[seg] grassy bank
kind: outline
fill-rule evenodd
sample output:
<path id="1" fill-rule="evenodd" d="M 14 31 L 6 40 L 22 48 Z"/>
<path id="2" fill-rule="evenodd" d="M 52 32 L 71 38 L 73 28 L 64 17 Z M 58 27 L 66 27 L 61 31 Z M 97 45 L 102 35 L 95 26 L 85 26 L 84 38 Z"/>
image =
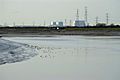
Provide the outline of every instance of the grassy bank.
<path id="1" fill-rule="evenodd" d="M 87 27 L 83 28 L 71 27 L 60 27 L 58 30 L 57 27 L 1 27 L 0 30 L 0 34 L 3 35 L 8 35 L 13 34 L 17 35 L 17 34 L 21 35 L 25 34 L 23 35 L 99 35 L 103 36 L 101 35 L 116 36 L 120 36 L 120 27 L 110 27 L 108 28 L 104 27 L 106 28 L 102 27 L 97 28 L 95 27 Z"/>
<path id="2" fill-rule="evenodd" d="M 78 31 L 120 31 L 120 28 L 65 28 L 65 30 L 68 30 L 73 31 L 71 30 Z"/>

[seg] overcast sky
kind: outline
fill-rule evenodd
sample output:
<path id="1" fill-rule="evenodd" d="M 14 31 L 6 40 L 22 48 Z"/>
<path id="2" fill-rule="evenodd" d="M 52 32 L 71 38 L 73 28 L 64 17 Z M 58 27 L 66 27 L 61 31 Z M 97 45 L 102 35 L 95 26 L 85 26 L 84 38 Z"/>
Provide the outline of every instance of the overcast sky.
<path id="1" fill-rule="evenodd" d="M 106 17 L 105 14 L 108 13 L 109 13 L 110 24 L 111 23 L 119 23 L 120 21 L 120 0 L 0 0 L 0 24 L 8 23 L 6 24 L 10 25 L 14 23 L 12 22 L 14 22 L 19 25 L 20 24 L 24 23 L 23 22 L 27 25 L 33 24 L 34 21 L 37 25 L 43 25 L 44 21 L 45 20 L 48 25 L 50 22 L 51 21 L 64 21 L 66 18 L 68 23 L 70 19 L 73 20 L 75 20 L 76 12 L 77 9 L 79 9 L 79 13 L 80 19 L 84 20 L 84 7 L 87 6 L 88 8 L 88 20 L 91 24 L 95 23 L 95 17 L 98 16 L 100 22 L 104 22 L 106 21 Z"/>

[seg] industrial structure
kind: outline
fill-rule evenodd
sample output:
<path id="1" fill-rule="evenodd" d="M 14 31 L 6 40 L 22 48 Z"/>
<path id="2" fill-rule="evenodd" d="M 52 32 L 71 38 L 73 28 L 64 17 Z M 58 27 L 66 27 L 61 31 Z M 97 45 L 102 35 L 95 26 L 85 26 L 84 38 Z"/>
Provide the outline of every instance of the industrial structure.
<path id="1" fill-rule="evenodd" d="M 69 20 L 65 18 L 63 21 L 55 20 L 57 21 L 51 21 L 51 23 L 49 25 L 47 24 L 48 22 L 44 20 L 42 23 L 43 24 L 38 25 L 37 22 L 36 24 L 34 20 L 32 23 L 33 24 L 28 25 L 23 22 L 21 25 L 16 25 L 18 24 L 14 22 L 13 21 L 12 26 L 9 26 L 6 22 L 2 25 L 0 25 L 0 27 L 86 27 L 84 26 L 88 27 L 92 25 L 91 23 L 89 26 L 90 19 L 88 19 L 88 8 L 86 5 L 84 8 L 84 15 L 83 19 L 84 17 L 83 21 L 79 16 L 79 11 L 77 8 L 76 17 L 73 21 L 73 19 L 69 19 Z M 96 16 L 94 21 L 93 26 L 103 25 L 108 26 L 113 25 L 112 23 L 111 25 L 110 18 L 109 12 L 108 14 L 107 12 L 104 16 L 105 22 L 101 22 L 100 17 Z"/>
<path id="2" fill-rule="evenodd" d="M 106 14 L 106 25 L 110 24 L 109 23 L 109 16 L 107 12 Z"/>
<path id="3" fill-rule="evenodd" d="M 63 27 L 64 25 L 65 24 L 61 21 L 57 22 L 58 21 L 55 21 L 51 22 L 50 26 L 53 27 Z"/>
<path id="4" fill-rule="evenodd" d="M 63 27 L 64 26 L 62 21 L 58 22 L 57 23 L 58 28 L 59 27 Z"/>
<path id="5" fill-rule="evenodd" d="M 74 22 L 74 26 L 79 27 L 85 27 L 85 21 L 84 20 L 80 20 L 79 17 L 79 10 L 77 8 L 76 20 Z"/>

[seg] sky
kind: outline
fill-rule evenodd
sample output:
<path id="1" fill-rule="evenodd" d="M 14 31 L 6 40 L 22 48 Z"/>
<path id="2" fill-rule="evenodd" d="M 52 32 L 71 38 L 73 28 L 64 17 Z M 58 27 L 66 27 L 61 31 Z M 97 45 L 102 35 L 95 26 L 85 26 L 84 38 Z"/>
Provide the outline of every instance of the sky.
<path id="1" fill-rule="evenodd" d="M 108 13 L 109 15 L 109 21 L 110 25 L 112 23 L 119 24 L 120 20 L 120 9 L 119 11 L 120 5 L 119 6 L 120 0 L 0 0 L 0 25 L 5 25 L 3 24 L 12 25 L 14 22 L 17 25 L 22 25 L 24 22 L 24 25 L 33 25 L 31 24 L 35 23 L 35 25 L 43 25 L 45 20 L 47 26 L 48 25 L 49 25 L 51 21 L 64 21 L 66 18 L 68 25 L 71 19 L 73 22 L 76 18 L 76 12 L 78 8 L 79 10 L 79 18 L 82 20 L 84 20 L 84 16 L 85 12 L 84 7 L 87 6 L 88 10 L 88 21 L 90 24 L 94 24 L 96 16 L 98 16 L 99 23 L 100 22 L 106 22 L 106 15 L 104 14 Z"/>

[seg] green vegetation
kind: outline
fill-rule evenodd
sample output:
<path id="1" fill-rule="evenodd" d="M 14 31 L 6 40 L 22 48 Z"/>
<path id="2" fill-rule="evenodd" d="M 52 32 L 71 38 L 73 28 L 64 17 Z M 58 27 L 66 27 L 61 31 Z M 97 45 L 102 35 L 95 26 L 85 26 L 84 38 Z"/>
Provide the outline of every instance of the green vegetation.
<path id="1" fill-rule="evenodd" d="M 70 31 L 102 31 L 100 30 L 105 31 L 120 31 L 120 28 L 66 28 L 63 30 Z"/>
<path id="2" fill-rule="evenodd" d="M 120 27 L 80 27 L 82 28 L 78 27 L 61 27 L 60 26 L 59 31 L 63 30 L 66 31 L 120 31 Z M 58 27 L 0 27 L 0 31 L 58 31 L 57 28 Z"/>
<path id="3" fill-rule="evenodd" d="M 16 34 L 23 35 L 24 33 L 24 35 L 26 34 L 31 35 L 35 34 L 33 35 L 96 35 L 100 36 L 98 35 L 103 36 L 101 35 L 106 36 L 104 35 L 111 36 L 120 36 L 120 27 L 80 27 L 82 28 L 78 27 L 60 27 L 58 30 L 57 27 L 5 27 L 3 28 L 4 27 L 0 28 L 0 32 L 1 36 L 3 34 L 7 34 L 5 35 L 9 36 L 9 34 L 13 34 L 18 35 Z"/>

